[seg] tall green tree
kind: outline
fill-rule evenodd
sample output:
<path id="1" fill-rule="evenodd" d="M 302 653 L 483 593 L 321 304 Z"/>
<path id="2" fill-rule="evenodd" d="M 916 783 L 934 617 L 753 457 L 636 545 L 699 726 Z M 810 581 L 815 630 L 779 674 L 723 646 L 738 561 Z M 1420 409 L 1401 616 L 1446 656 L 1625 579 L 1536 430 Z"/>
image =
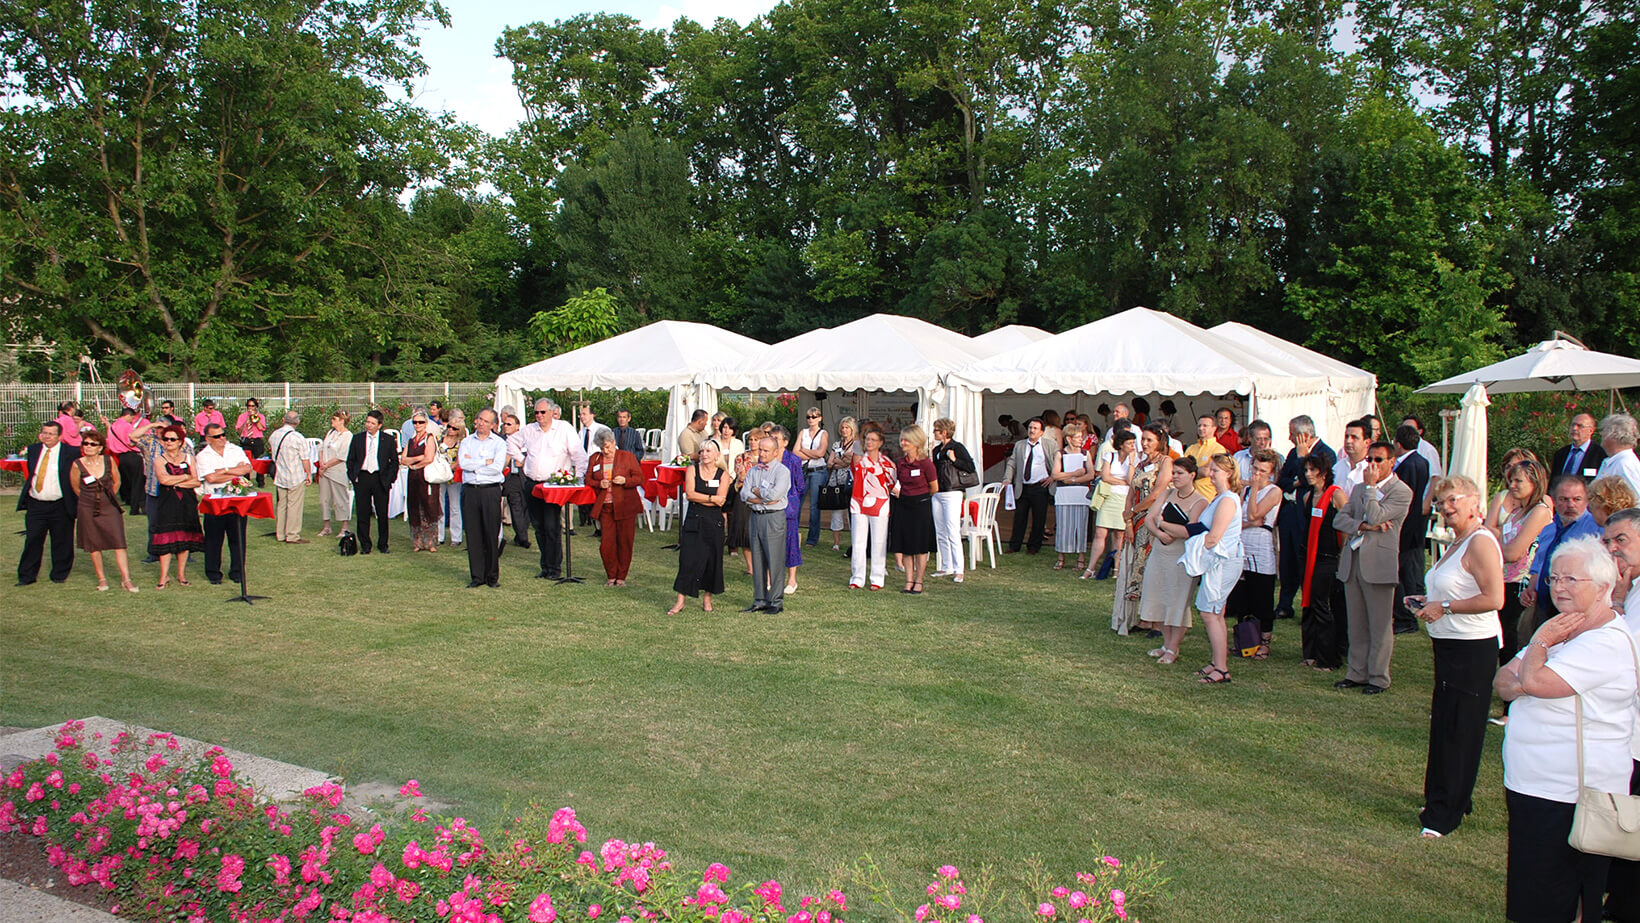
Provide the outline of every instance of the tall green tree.
<path id="1" fill-rule="evenodd" d="M 130 2 L 46 0 L 0 7 L 0 67 L 18 98 L 0 116 L 0 281 L 11 294 L 3 309 L 15 329 L 105 352 L 140 369 L 192 376 L 240 377 L 300 373 L 308 362 L 321 373 L 340 351 L 373 343 L 378 351 L 406 331 L 443 328 L 437 299 L 401 270 L 416 259 L 397 198 L 409 186 L 445 176 L 452 151 L 467 140 L 452 125 L 389 98 L 385 86 L 406 83 L 423 71 L 412 33 L 419 22 L 447 20 L 443 8 L 428 0 L 198 0 L 137 0 Z"/>

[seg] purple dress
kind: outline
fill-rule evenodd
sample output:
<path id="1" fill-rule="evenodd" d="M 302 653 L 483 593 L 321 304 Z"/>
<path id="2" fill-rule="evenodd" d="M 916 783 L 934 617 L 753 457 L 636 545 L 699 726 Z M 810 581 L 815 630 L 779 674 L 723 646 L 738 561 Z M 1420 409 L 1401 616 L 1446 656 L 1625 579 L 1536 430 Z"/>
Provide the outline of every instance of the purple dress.
<path id="1" fill-rule="evenodd" d="M 782 462 L 791 474 L 791 486 L 788 492 L 788 504 L 786 510 L 786 530 L 787 552 L 786 563 L 788 567 L 799 566 L 803 563 L 801 552 L 802 543 L 799 528 L 799 521 L 802 509 L 802 502 L 806 487 L 805 473 L 802 460 L 788 449 L 783 453 Z"/>

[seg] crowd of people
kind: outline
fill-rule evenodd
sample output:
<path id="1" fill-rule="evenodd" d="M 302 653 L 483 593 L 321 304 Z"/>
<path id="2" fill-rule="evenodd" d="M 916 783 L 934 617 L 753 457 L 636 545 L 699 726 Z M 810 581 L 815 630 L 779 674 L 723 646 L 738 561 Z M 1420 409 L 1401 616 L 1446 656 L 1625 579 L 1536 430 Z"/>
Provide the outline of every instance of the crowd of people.
<path id="1" fill-rule="evenodd" d="M 1335 452 L 1305 415 L 1288 420 L 1286 458 L 1272 451 L 1272 426 L 1256 419 L 1239 429 L 1229 408 L 1200 416 L 1186 446 L 1139 401 L 1112 407 L 1105 430 L 1076 412 L 1000 422 L 1018 437 L 1004 458 L 999 486 L 1014 515 L 1006 553 L 1038 554 L 1052 532 L 1055 569 L 1113 583 L 1113 630 L 1160 640 L 1150 656 L 1171 665 L 1199 614 L 1210 650 L 1199 683 L 1229 684 L 1232 656 L 1270 658 L 1278 618 L 1298 619 L 1298 665 L 1343 673 L 1333 686 L 1375 696 L 1391 688 L 1395 635 L 1425 628 L 1431 640 L 1434 674 L 1421 835 L 1435 839 L 1454 832 L 1470 809 L 1488 721 L 1505 727 L 1504 768 L 1509 813 L 1509 918 L 1565 919 L 1600 902 L 1619 920 L 1640 914 L 1640 878 L 1631 866 L 1578 852 L 1565 842 L 1579 790 L 1640 791 L 1635 637 L 1640 625 L 1640 433 L 1628 413 L 1573 418 L 1567 443 L 1546 462 L 1524 447 L 1505 453 L 1501 489 L 1491 496 L 1466 476 L 1446 476 L 1418 418 L 1406 417 L 1389 435 L 1375 416 L 1348 422 Z M 399 433 L 372 409 L 356 433 L 341 410 L 313 450 L 291 411 L 274 430 L 253 400 L 230 429 L 209 399 L 188 423 L 165 401 L 151 420 L 130 407 L 105 425 L 91 425 L 68 403 L 29 446 L 19 504 L 27 525 L 17 584 L 35 583 L 49 542 L 51 581 L 68 579 L 76 545 L 89 555 L 100 591 L 111 588 L 104 555 L 111 554 L 124 591 L 138 592 L 123 519 L 128 511 L 148 519 L 147 561 L 158 565 L 157 589 L 189 584 L 189 557 L 203 553 L 209 582 L 243 579 L 243 524 L 236 513 L 201 512 L 199 501 L 256 476 L 253 457 L 271 458 L 276 541 L 301 545 L 306 486 L 317 484 L 323 536 L 352 528 L 360 554 L 389 553 L 389 500 L 402 469 L 412 551 L 434 553 L 446 542 L 466 545 L 471 587 L 496 587 L 507 528 L 516 547 L 538 548 L 540 579 L 561 576 L 566 510 L 538 493 L 540 484 L 580 484 L 591 490 L 579 522 L 595 526 L 607 586 L 626 586 L 642 499 L 644 441 L 625 410 L 609 428 L 584 406 L 576 429 L 552 400 L 538 400 L 527 423 L 511 408 L 481 410 L 469 431 L 461 411 L 419 407 Z M 910 595 L 935 578 L 965 579 L 961 524 L 981 470 L 949 419 L 902 427 L 892 450 L 881 425 L 844 416 L 831 431 L 818 408 L 808 408 L 800 431 L 697 411 L 677 439 L 686 458 L 673 615 L 697 598 L 706 612 L 726 589 L 725 560 L 742 563 L 753 587 L 745 612 L 779 614 L 798 588 L 799 569 L 829 527 L 832 551 L 849 557 L 849 589 L 883 591 L 891 555 Z"/>

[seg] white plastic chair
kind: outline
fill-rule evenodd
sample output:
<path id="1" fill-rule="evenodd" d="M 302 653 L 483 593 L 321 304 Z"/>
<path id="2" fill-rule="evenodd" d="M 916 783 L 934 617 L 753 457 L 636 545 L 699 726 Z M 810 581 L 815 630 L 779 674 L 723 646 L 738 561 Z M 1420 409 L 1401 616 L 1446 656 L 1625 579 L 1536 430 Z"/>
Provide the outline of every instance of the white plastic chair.
<path id="1" fill-rule="evenodd" d="M 672 516 L 672 507 L 670 502 L 664 505 L 657 502 L 644 495 L 643 500 L 643 508 L 646 524 L 650 532 L 656 531 L 656 520 L 659 519 L 659 527 L 662 532 L 670 528 Z"/>
<path id="2" fill-rule="evenodd" d="M 1001 499 L 1001 493 L 987 490 L 965 501 L 965 508 L 962 513 L 960 536 L 967 539 L 970 558 L 969 570 L 976 569 L 980 562 L 982 551 L 989 551 L 989 562 L 992 569 L 996 568 L 996 558 L 1000 551 L 1000 535 L 996 520 L 996 512 Z M 966 508 L 969 503 L 977 504 L 977 514 L 971 520 Z"/>
<path id="3" fill-rule="evenodd" d="M 660 451 L 663 434 L 662 429 L 647 429 L 644 434 L 644 444 L 646 455 L 653 454 L 658 455 Z"/>

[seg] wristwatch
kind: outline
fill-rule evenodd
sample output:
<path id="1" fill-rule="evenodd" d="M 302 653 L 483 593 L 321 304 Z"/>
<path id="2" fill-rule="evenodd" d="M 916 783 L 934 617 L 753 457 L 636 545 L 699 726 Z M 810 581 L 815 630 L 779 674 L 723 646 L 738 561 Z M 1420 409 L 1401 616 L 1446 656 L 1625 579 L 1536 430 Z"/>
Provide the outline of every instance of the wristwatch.
<path id="1" fill-rule="evenodd" d="M 1443 617 L 1452 615 L 1453 611 L 1449 600 L 1444 600 L 1440 603 Z"/>

